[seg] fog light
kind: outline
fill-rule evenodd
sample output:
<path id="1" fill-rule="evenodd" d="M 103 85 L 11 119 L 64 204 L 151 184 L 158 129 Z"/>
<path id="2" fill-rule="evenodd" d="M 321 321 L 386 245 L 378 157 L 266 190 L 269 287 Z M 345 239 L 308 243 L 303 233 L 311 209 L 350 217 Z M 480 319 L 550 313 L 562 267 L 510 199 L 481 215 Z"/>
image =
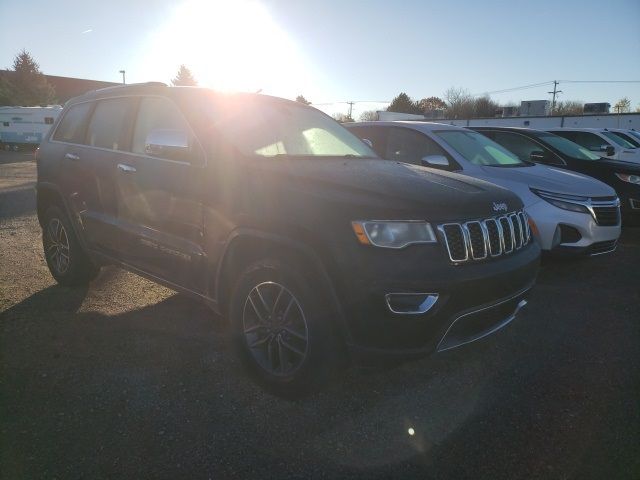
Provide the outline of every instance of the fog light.
<path id="1" fill-rule="evenodd" d="M 434 293 L 391 293 L 385 295 L 386 302 L 389 309 L 392 313 L 399 314 L 423 314 L 430 310 L 436 303 L 438 299 L 438 294 Z"/>

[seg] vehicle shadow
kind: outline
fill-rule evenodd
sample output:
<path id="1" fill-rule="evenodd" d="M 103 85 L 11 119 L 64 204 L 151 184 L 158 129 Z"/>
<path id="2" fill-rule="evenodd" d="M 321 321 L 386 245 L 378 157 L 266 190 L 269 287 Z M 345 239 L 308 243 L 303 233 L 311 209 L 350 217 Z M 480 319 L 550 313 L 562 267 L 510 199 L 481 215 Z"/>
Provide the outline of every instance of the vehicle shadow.
<path id="1" fill-rule="evenodd" d="M 559 478 L 574 473 L 595 439 L 604 436 L 609 404 L 623 405 L 624 391 L 609 382 L 613 371 L 617 382 L 629 384 L 633 371 L 628 367 L 638 333 L 634 310 L 614 306 L 637 299 L 638 271 L 629 271 L 625 282 L 615 281 L 623 266 L 638 262 L 638 234 L 623 234 L 621 251 L 572 265 L 545 266 L 527 307 L 513 324 L 484 341 L 390 369 L 367 371 L 351 369 L 322 391 L 301 400 L 287 401 L 266 394 L 243 373 L 229 348 L 223 322 L 201 304 L 179 294 L 140 308 L 108 312 L 92 310 L 91 295 L 111 296 L 112 303 L 126 309 L 129 293 L 116 288 L 123 280 L 117 269 L 106 269 L 88 290 L 53 286 L 38 292 L 1 314 L 1 347 L 3 471 L 6 478 L 106 478 L 116 476 L 170 478 L 248 477 L 267 470 L 272 477 L 313 476 L 314 470 L 329 476 L 469 478 L 489 452 L 497 477 L 526 477 L 540 465 L 563 465 Z M 602 295 L 585 295 L 586 288 L 599 288 Z M 553 446 L 563 441 L 573 445 L 570 451 Z M 491 479 L 492 470 L 485 470 L 477 476 Z"/>
<path id="2" fill-rule="evenodd" d="M 31 214 L 36 210 L 36 197 L 33 185 L 25 186 L 4 190 L 0 190 L 0 217 L 4 221 L 14 218 Z"/>

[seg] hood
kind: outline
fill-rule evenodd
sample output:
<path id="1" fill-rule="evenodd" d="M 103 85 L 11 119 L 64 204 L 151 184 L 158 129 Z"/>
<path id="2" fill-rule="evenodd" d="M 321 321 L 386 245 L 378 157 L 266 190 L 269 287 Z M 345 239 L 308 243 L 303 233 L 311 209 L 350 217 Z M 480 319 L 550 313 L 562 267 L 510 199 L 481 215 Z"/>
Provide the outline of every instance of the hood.
<path id="1" fill-rule="evenodd" d="M 496 167 L 485 166 L 481 167 L 487 178 L 502 185 L 506 182 L 515 182 L 545 191 L 593 197 L 614 196 L 615 192 L 611 187 L 598 180 L 576 172 L 537 164 L 531 166 L 514 168 Z"/>
<path id="2" fill-rule="evenodd" d="M 395 216 L 404 214 L 435 221 L 445 221 L 478 218 L 495 215 L 494 205 L 506 204 L 507 210 L 512 211 L 523 207 L 518 197 L 505 189 L 484 181 L 453 173 L 381 159 L 363 159 L 292 157 L 278 157 L 250 160 L 251 174 L 255 181 L 270 191 L 286 192 L 281 201 L 303 201 L 311 196 L 317 201 L 321 199 L 340 208 L 351 210 L 350 215 L 355 208 L 362 219 L 372 215 L 376 219 L 384 219 L 383 214 Z"/>
<path id="3" fill-rule="evenodd" d="M 640 162 L 620 160 L 609 158 L 603 158 L 600 160 L 593 162 L 594 164 L 606 169 L 609 170 L 613 169 L 614 171 L 629 172 L 637 174 L 640 173 Z"/>

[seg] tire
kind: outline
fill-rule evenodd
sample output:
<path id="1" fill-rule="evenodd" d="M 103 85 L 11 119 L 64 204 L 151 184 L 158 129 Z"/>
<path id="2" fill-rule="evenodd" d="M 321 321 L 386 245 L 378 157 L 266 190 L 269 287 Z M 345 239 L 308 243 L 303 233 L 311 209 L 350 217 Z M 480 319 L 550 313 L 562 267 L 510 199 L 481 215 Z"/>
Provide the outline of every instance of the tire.
<path id="1" fill-rule="evenodd" d="M 319 389 L 332 377 L 343 369 L 345 361 L 344 344 L 336 332 L 334 319 L 337 310 L 317 279 L 307 277 L 309 270 L 303 263 L 277 258 L 262 259 L 250 265 L 239 275 L 231 298 L 229 312 L 233 345 L 243 364 L 253 378 L 268 391 L 278 396 L 292 398 L 303 396 Z"/>
<path id="2" fill-rule="evenodd" d="M 93 263 L 83 250 L 68 219 L 67 215 L 57 206 L 52 206 L 45 213 L 43 231 L 42 235 L 44 254 L 49 270 L 56 281 L 60 284 L 66 286 L 81 286 L 86 285 L 98 275 L 100 268 Z"/>

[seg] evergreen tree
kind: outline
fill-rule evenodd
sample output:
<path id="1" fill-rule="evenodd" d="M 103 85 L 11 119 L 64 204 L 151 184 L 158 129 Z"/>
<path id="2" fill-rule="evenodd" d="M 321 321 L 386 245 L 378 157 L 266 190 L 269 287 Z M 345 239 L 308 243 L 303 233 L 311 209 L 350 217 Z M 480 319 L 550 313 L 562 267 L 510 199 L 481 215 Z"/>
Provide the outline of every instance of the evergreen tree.
<path id="1" fill-rule="evenodd" d="M 13 64 L 13 74 L 5 76 L 0 83 L 0 102 L 7 104 L 23 106 L 30 106 L 47 105 L 52 104 L 55 100 L 55 91 L 52 85 L 48 83 L 45 77 L 39 69 L 39 65 L 24 48 L 15 58 Z"/>
<path id="2" fill-rule="evenodd" d="M 197 82 L 192 73 L 183 63 L 179 69 L 176 77 L 171 81 L 172 85 L 177 86 L 197 86 Z"/>
<path id="3" fill-rule="evenodd" d="M 392 112 L 405 113 L 414 114 L 418 114 L 422 113 L 419 107 L 406 93 L 402 92 L 397 96 L 393 99 L 391 103 L 387 109 L 387 111 Z"/>
<path id="4" fill-rule="evenodd" d="M 306 105 L 310 105 L 311 103 L 311 102 L 307 100 L 304 96 L 300 95 L 299 94 L 296 98 L 296 102 L 302 103 L 302 104 Z"/>

